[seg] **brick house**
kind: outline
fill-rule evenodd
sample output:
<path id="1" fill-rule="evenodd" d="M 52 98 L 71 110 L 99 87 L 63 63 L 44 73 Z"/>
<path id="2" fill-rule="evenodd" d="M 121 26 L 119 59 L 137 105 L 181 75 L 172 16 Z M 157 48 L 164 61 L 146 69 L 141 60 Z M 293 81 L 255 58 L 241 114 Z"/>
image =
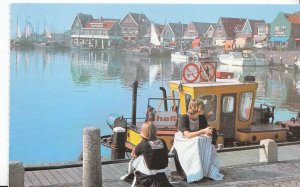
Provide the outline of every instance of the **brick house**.
<path id="1" fill-rule="evenodd" d="M 146 33 L 148 28 L 150 27 L 151 23 L 147 17 L 143 14 L 135 13 L 129 13 L 120 21 L 120 25 L 122 29 L 122 39 L 125 41 L 130 41 L 137 42 L 144 37 Z"/>
<path id="2" fill-rule="evenodd" d="M 102 49 L 107 48 L 114 46 L 119 46 L 121 42 L 121 28 L 119 25 L 119 19 L 106 19 L 104 18 L 94 19 L 92 15 L 90 15 L 79 13 L 75 18 L 71 27 L 71 46 L 81 47 L 94 48 L 98 48 Z"/>
<path id="3" fill-rule="evenodd" d="M 224 46 L 227 40 L 228 41 L 235 40 L 236 36 L 237 33 L 242 32 L 243 26 L 246 20 L 247 19 L 239 18 L 230 18 L 220 17 L 216 25 L 216 28 L 213 35 L 213 45 L 220 46 Z"/>

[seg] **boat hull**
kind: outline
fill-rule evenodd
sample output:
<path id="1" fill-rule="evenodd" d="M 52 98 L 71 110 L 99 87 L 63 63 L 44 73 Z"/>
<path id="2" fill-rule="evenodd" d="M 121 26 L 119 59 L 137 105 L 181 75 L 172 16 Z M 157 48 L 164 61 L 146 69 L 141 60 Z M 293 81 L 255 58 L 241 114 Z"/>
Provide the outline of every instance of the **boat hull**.
<path id="1" fill-rule="evenodd" d="M 278 142 L 282 142 L 287 141 L 286 130 L 286 128 L 283 128 L 279 126 L 277 126 L 273 124 L 263 124 L 259 125 L 253 125 L 246 129 L 240 129 L 237 131 L 238 141 L 241 142 L 250 143 L 255 144 L 260 142 L 261 140 L 266 139 L 272 139 Z"/>
<path id="2" fill-rule="evenodd" d="M 223 55 L 218 55 L 218 57 L 221 63 L 223 64 L 237 66 L 268 66 L 269 64 L 269 63 L 266 59 L 254 58 L 235 58 L 231 56 L 227 55 L 229 54 L 225 54 Z"/>

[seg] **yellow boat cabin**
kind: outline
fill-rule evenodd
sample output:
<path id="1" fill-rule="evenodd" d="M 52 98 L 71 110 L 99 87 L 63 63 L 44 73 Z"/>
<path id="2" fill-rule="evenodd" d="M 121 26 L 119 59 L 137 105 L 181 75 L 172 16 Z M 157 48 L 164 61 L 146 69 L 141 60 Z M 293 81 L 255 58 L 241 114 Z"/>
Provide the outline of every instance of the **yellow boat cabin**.
<path id="1" fill-rule="evenodd" d="M 259 143 L 260 140 L 268 138 L 280 141 L 286 141 L 286 129 L 269 123 L 260 119 L 260 113 L 256 115 L 258 119 L 254 122 L 253 119 L 254 111 L 265 111 L 266 109 L 254 107 L 257 87 L 258 83 L 254 81 L 240 81 L 237 79 L 219 79 L 217 78 L 215 82 L 204 82 L 188 84 L 184 84 L 180 81 L 170 81 L 170 92 L 173 98 L 179 98 L 181 109 L 180 113 L 184 115 L 187 111 L 188 104 L 191 99 L 197 98 L 203 101 L 205 105 L 205 113 L 208 114 L 207 117 L 208 124 L 212 127 L 217 129 L 219 133 L 219 137 L 217 143 L 229 143 L 238 142 L 247 144 L 248 143 Z M 270 117 L 272 117 L 272 111 L 270 111 Z"/>

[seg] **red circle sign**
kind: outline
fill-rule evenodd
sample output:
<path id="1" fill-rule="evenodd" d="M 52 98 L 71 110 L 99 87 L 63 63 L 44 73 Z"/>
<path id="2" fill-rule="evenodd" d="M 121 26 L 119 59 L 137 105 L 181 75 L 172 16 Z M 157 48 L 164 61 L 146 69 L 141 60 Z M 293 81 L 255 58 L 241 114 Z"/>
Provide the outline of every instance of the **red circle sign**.
<path id="1" fill-rule="evenodd" d="M 194 63 L 190 63 L 186 65 L 185 65 L 183 69 L 182 76 L 183 79 L 188 83 L 192 83 L 196 81 L 199 77 L 200 76 L 200 72 L 198 66 Z"/>
<path id="2" fill-rule="evenodd" d="M 215 75 L 215 66 L 213 64 L 209 63 L 202 63 L 201 65 L 203 68 L 203 70 L 200 66 L 200 77 L 201 81 L 209 81 L 213 79 Z M 209 80 L 206 79 L 208 78 Z M 205 74 L 206 72 L 206 76 Z"/>

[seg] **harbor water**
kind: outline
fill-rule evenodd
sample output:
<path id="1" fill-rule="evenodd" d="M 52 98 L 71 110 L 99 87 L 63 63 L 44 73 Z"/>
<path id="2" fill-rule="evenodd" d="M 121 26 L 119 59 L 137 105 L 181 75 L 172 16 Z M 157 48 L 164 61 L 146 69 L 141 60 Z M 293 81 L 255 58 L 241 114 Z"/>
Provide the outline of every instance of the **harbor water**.
<path id="1" fill-rule="evenodd" d="M 20 160 L 26 164 L 71 161 L 77 160 L 82 148 L 82 128 L 89 126 L 95 126 L 101 128 L 101 135 L 111 134 L 112 132 L 106 124 L 107 117 L 111 114 L 122 115 L 126 117 L 131 117 L 132 97 L 132 84 L 136 79 L 139 83 L 137 101 L 137 117 L 145 117 L 148 97 L 162 97 L 160 86 L 165 87 L 169 96 L 168 85 L 169 80 L 178 80 L 181 74 L 182 64 L 173 62 L 168 58 L 152 58 L 132 56 L 122 52 L 100 52 L 84 50 L 58 51 L 43 49 L 12 49 L 10 57 L 10 160 Z M 259 83 L 255 105 L 258 106 L 264 103 L 275 106 L 275 120 L 287 120 L 295 116 L 300 109 L 300 73 L 293 70 L 286 70 L 278 67 L 274 68 L 266 67 L 237 67 L 222 65 L 218 65 L 218 69 L 222 71 L 233 71 L 236 77 L 240 75 L 254 75 Z M 101 154 L 105 157 L 110 157 L 110 151 L 102 146 Z"/>

